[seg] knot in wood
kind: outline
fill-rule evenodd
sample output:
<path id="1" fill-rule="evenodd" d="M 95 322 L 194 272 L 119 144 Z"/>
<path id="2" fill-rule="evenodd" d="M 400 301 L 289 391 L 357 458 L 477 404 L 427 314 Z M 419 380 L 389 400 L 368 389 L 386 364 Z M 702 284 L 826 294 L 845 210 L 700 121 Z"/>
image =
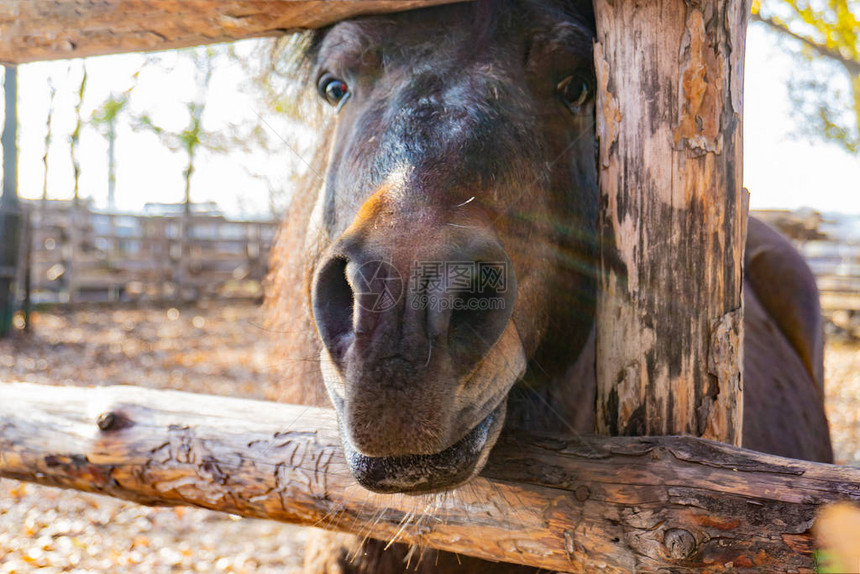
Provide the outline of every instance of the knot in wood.
<path id="1" fill-rule="evenodd" d="M 101 431 L 117 431 L 131 426 L 131 421 L 123 414 L 119 412 L 108 411 L 98 416 L 96 423 Z"/>
<path id="2" fill-rule="evenodd" d="M 673 560 L 678 561 L 685 560 L 693 554 L 696 548 L 696 541 L 694 536 L 687 530 L 678 528 L 672 528 L 665 531 L 663 543 L 668 557 Z"/>
<path id="3" fill-rule="evenodd" d="M 574 494 L 577 501 L 582 502 L 586 501 L 590 495 L 590 490 L 588 486 L 584 485 L 580 485 L 575 489 Z"/>

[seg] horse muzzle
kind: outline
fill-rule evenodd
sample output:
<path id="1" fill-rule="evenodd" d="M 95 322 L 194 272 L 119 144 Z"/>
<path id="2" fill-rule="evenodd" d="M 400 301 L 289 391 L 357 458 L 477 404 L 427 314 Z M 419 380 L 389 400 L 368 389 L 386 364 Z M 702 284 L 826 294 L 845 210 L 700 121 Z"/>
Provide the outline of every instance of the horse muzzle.
<path id="1" fill-rule="evenodd" d="M 468 481 L 482 469 L 503 425 L 507 400 L 503 400 L 495 409 L 461 439 L 449 447 L 435 454 L 370 457 L 357 452 L 348 438 L 342 434 L 342 442 L 348 465 L 356 481 L 366 489 L 380 493 L 397 493 L 420 494 L 450 489 Z"/>
<path id="2" fill-rule="evenodd" d="M 467 480 L 480 470 L 504 423 L 507 392 L 525 370 L 524 352 L 511 317 L 518 287 L 510 260 L 501 245 L 486 233 L 434 243 L 429 235 L 424 241 L 374 241 L 372 237 L 351 235 L 335 243 L 317 270 L 312 287 L 313 315 L 324 346 L 322 354 L 324 380 L 337 411 L 347 460 L 357 481 L 367 488 L 379 492 L 423 492 L 450 488 Z"/>

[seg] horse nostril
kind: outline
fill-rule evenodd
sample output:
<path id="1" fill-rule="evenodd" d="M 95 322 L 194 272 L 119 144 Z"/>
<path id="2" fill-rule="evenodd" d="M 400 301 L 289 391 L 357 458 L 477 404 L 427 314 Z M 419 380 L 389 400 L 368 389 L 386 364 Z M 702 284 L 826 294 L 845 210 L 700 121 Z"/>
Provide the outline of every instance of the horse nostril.
<path id="1" fill-rule="evenodd" d="M 333 355 L 342 355 L 348 345 L 353 332 L 354 293 L 347 279 L 346 270 L 348 261 L 344 258 L 337 257 L 328 261 L 319 272 L 314 285 L 312 306 L 315 321 L 321 337 L 326 346 Z"/>
<path id="2" fill-rule="evenodd" d="M 458 293 L 452 302 L 452 311 L 448 336 L 448 344 L 452 357 L 457 363 L 465 365 L 481 359 L 496 342 L 506 327 L 512 313 L 515 294 L 515 287 L 503 290 L 486 287 L 477 292 Z"/>

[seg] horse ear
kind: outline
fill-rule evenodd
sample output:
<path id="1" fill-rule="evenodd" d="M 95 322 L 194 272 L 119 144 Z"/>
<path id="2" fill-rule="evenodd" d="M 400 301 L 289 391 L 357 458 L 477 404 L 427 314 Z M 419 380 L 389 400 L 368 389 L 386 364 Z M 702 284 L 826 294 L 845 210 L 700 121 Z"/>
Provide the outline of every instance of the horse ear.
<path id="1" fill-rule="evenodd" d="M 574 7 L 573 5 L 572 13 L 578 18 L 592 31 L 596 31 L 596 25 L 594 9 L 592 0 L 573 0 Z"/>

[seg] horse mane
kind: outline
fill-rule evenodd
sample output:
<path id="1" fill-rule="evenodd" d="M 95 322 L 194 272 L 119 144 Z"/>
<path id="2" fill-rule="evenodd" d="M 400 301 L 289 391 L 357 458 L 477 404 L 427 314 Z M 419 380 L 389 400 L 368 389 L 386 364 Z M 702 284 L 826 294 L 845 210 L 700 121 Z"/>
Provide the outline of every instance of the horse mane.
<path id="1" fill-rule="evenodd" d="M 311 216 L 319 190 L 323 184 L 334 123 L 312 88 L 312 65 L 323 31 L 301 32 L 274 43 L 268 57 L 272 59 L 267 74 L 277 76 L 282 82 L 276 97 L 290 103 L 287 113 L 317 134 L 308 154 L 298 142 L 290 142 L 291 149 L 306 168 L 292 180 L 292 197 L 270 255 L 270 270 L 266 281 L 264 307 L 267 329 L 275 340 L 275 355 L 272 366 L 277 372 L 279 384 L 265 392 L 268 399 L 287 403 L 328 406 L 328 399 L 319 370 L 320 343 L 309 304 L 309 287 L 315 263 L 325 245 L 318 238 L 320 230 L 311 230 Z"/>

